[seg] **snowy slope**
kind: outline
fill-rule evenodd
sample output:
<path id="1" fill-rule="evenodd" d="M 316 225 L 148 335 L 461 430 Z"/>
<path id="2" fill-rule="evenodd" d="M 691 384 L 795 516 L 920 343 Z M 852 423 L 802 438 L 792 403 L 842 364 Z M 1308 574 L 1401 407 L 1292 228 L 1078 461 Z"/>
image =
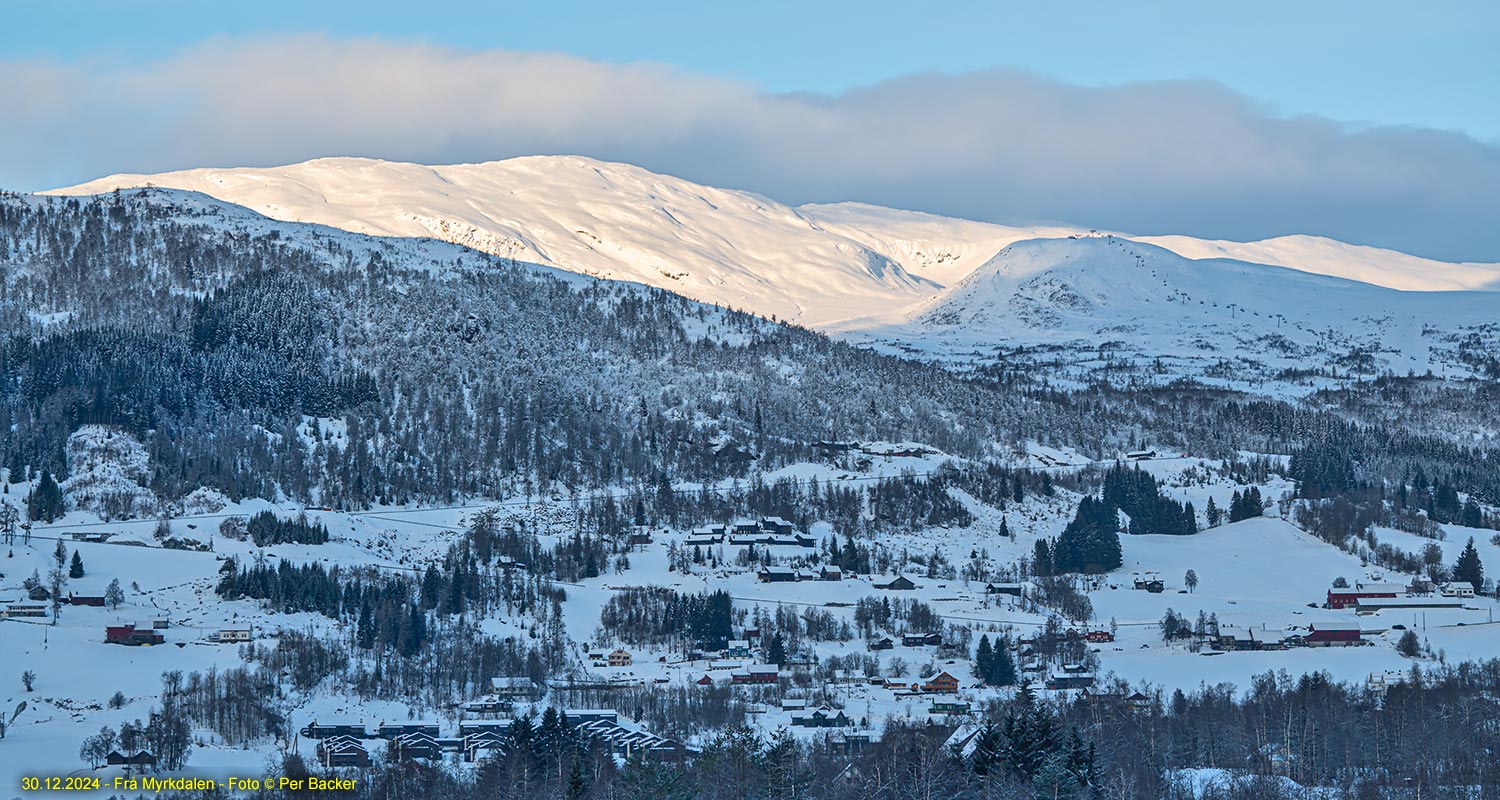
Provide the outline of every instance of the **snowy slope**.
<path id="1" fill-rule="evenodd" d="M 154 176 L 120 175 L 59 191 L 81 195 L 146 184 L 198 191 L 282 220 L 315 222 L 359 233 L 441 239 L 507 258 L 558 267 L 598 277 L 647 283 L 696 299 L 811 324 L 873 312 L 914 301 L 939 290 L 939 285 L 908 273 L 899 263 L 856 241 L 824 231 L 796 209 L 753 194 L 701 186 L 631 166 L 569 157 L 536 157 L 489 163 L 432 167 L 349 158 L 322 159 L 273 169 L 200 169 Z"/>
<path id="2" fill-rule="evenodd" d="M 1464 373 L 1456 348 L 1472 335 L 1493 346 L 1498 304 L 1494 294 L 1479 292 L 1407 292 L 1283 268 L 1222 259 L 1191 260 L 1156 246 L 1109 236 L 1022 241 L 1007 247 L 979 269 L 932 298 L 889 314 L 839 323 L 830 330 L 866 343 L 966 360 L 1017 347 L 1071 350 L 1081 359 L 1163 358 L 1172 374 L 1205 374 L 1226 360 L 1273 369 L 1327 367 L 1359 373 L 1441 370 Z"/>
<path id="3" fill-rule="evenodd" d="M 328 158 L 275 168 L 198 169 L 153 175 L 116 175 L 54 192 L 60 194 L 89 194 L 148 184 L 197 191 L 251 208 L 278 220 L 314 222 L 360 233 L 438 238 L 499 255 L 607 278 L 639 281 L 688 296 L 813 326 L 892 310 L 926 298 L 964 278 L 1006 246 L 1021 240 L 1087 234 L 1085 229 L 1055 226 L 1012 227 L 851 203 L 792 207 L 752 193 L 708 187 L 627 165 L 574 157 L 528 157 L 488 163 L 432 166 L 353 158 Z M 1287 237 L 1252 243 L 1217 242 L 1176 236 L 1144 238 L 1190 258 L 1225 256 L 1411 290 L 1500 289 L 1500 264 L 1447 264 L 1393 252 L 1309 237 Z"/>

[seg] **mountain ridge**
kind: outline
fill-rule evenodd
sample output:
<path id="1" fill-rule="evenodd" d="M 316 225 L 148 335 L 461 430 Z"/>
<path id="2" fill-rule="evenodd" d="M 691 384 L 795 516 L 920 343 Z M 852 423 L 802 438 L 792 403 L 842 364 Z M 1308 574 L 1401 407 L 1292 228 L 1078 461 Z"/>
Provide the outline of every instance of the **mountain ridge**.
<path id="1" fill-rule="evenodd" d="M 699 300 L 817 327 L 884 313 L 925 300 L 968 275 L 1009 244 L 1028 239 L 1090 235 L 1092 230 L 1064 225 L 1010 226 L 856 203 L 788 205 L 756 193 L 706 186 L 632 165 L 573 156 L 532 156 L 471 164 L 427 165 L 337 156 L 267 168 L 204 168 L 156 174 L 121 174 L 55 190 L 46 194 L 92 194 L 145 185 L 198 191 L 284 221 L 311 222 L 371 235 L 433 237 L 496 255 L 601 277 L 646 283 Z M 1405 290 L 1500 290 L 1500 264 L 1453 264 L 1316 237 L 1290 236 L 1247 243 L 1206 240 L 1183 236 L 1117 236 L 1162 246 L 1188 258 L 1228 257 Z"/>

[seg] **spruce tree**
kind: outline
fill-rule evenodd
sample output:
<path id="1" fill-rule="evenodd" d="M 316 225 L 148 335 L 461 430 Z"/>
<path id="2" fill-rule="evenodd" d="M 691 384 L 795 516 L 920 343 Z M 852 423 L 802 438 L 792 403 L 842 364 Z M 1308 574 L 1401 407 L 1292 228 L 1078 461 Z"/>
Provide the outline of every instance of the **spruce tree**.
<path id="1" fill-rule="evenodd" d="M 33 521 L 51 522 L 66 514 L 62 492 L 50 472 L 44 471 L 36 487 L 28 499 L 28 518 Z"/>
<path id="2" fill-rule="evenodd" d="M 1473 585 L 1477 592 L 1483 589 L 1484 572 L 1483 567 L 1478 556 L 1473 537 L 1469 537 L 1468 542 L 1455 563 L 1451 572 L 1452 580 L 1460 582 L 1467 582 Z"/>
<path id="3" fill-rule="evenodd" d="M 69 570 L 69 577 L 74 579 L 83 577 L 85 573 L 84 565 L 76 548 L 73 552 Z"/>

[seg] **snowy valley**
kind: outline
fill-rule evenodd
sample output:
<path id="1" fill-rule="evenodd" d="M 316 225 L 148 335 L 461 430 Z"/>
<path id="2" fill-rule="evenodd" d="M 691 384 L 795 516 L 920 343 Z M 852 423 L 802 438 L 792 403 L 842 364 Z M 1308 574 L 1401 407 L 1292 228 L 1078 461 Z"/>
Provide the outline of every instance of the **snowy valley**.
<path id="1" fill-rule="evenodd" d="M 35 762 L 70 763 L 106 797 L 127 768 L 108 757 L 148 751 L 162 773 L 283 771 L 288 764 L 376 781 L 400 797 L 495 777 L 519 793 L 568 790 L 571 771 L 632 783 L 620 796 L 690 796 L 732 781 L 737 756 L 776 777 L 781 760 L 847 788 L 892 764 L 928 764 L 918 781 L 961 781 L 944 754 L 978 749 L 985 715 L 1021 714 L 1052 755 L 1027 778 L 1062 795 L 1117 780 L 1120 796 L 1207 797 L 1199 784 L 1268 777 L 1328 798 L 1382 767 L 1380 757 L 1352 746 L 1365 725 L 1399 712 L 1410 729 L 1378 733 L 1386 750 L 1473 785 L 1475 730 L 1450 724 L 1456 697 L 1500 692 L 1494 573 L 1500 566 L 1497 265 L 1444 265 L 1304 239 L 1244 245 L 999 226 L 852 205 L 795 207 L 585 159 L 531 159 L 447 168 L 328 158 L 287 168 L 112 177 L 51 196 L 0 196 L 4 389 L 0 505 L 5 786 Z M 1294 737 L 1225 721 L 1238 713 L 1302 727 Z M 669 792 L 655 762 L 696 766 Z M 1409 291 L 1424 268 L 1446 292 Z M 1155 741 L 1172 741 L 1170 760 L 1147 755 Z M 583 745 L 547 748 L 565 730 Z"/>

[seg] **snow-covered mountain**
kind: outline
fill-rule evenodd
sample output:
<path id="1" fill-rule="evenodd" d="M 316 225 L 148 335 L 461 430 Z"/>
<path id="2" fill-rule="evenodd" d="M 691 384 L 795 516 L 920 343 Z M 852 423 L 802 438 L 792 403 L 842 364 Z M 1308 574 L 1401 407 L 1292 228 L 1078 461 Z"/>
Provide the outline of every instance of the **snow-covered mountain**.
<path id="1" fill-rule="evenodd" d="M 1012 227 L 851 203 L 792 207 L 752 193 L 708 187 L 631 166 L 576 157 L 529 157 L 478 164 L 430 166 L 353 158 L 331 158 L 274 168 L 198 169 L 152 175 L 116 175 L 55 191 L 60 194 L 89 194 L 145 185 L 193 190 L 256 210 L 278 220 L 314 222 L 359 233 L 437 238 L 494 254 L 605 278 L 638 281 L 697 299 L 818 327 L 853 318 L 883 314 L 929 299 L 967 276 L 1008 245 L 1021 240 L 1086 235 L 1087 230 L 1064 227 Z M 1227 257 L 1410 290 L 1500 289 L 1500 264 L 1451 264 L 1301 235 L 1250 243 L 1219 242 L 1172 236 L 1140 238 L 1190 258 Z"/>
<path id="2" fill-rule="evenodd" d="M 1260 379 L 1284 370 L 1319 369 L 1354 374 L 1425 372 L 1464 374 L 1497 345 L 1498 296 L 1484 292 L 1411 292 L 1279 267 L 1225 259 L 1189 259 L 1155 245 L 1112 236 L 1030 240 L 1009 245 L 971 274 L 931 298 L 904 309 L 834 325 L 828 330 L 871 345 L 981 363 L 1002 358 L 1017 360 L 1017 348 L 1029 348 L 1050 361 L 1061 351 L 1074 351 L 1070 364 L 1084 369 L 1105 367 L 1112 359 L 1161 360 L 1170 374 Z"/>

